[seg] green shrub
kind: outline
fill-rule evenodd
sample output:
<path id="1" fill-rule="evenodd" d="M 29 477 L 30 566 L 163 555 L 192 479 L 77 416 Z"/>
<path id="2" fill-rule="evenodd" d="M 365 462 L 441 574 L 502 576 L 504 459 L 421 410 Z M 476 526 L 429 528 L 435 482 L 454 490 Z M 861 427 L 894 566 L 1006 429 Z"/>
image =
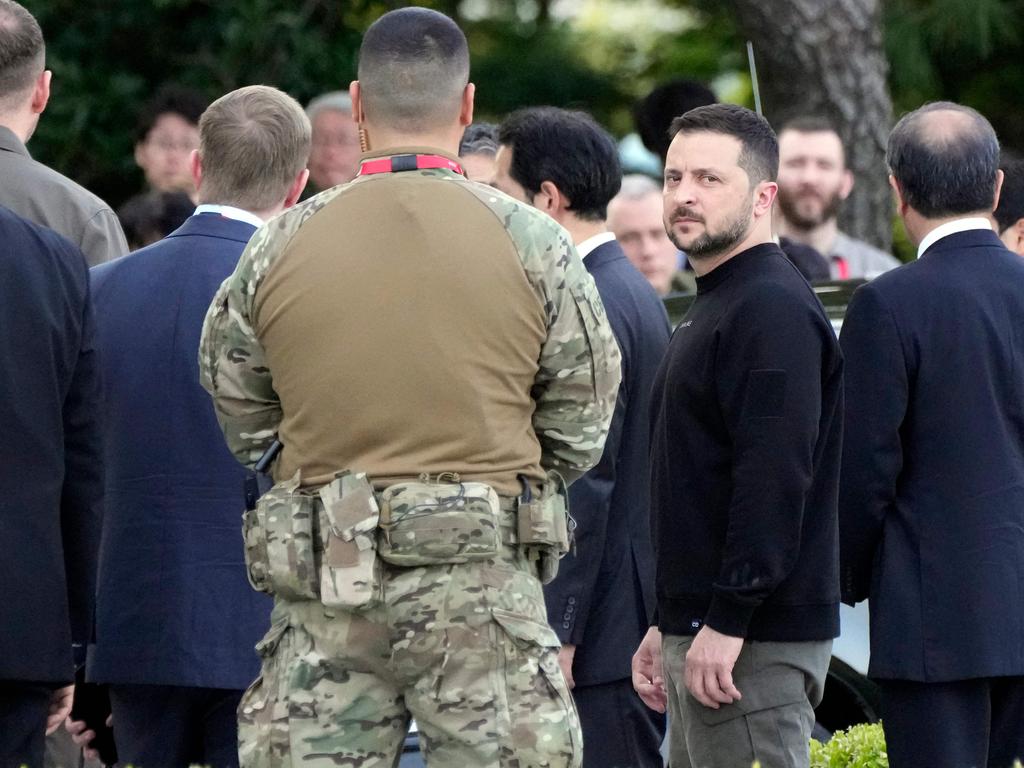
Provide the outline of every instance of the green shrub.
<path id="1" fill-rule="evenodd" d="M 845 731 L 837 731 L 828 742 L 822 743 L 814 739 L 810 740 L 810 768 L 888 768 L 888 760 L 882 723 L 854 725 Z"/>

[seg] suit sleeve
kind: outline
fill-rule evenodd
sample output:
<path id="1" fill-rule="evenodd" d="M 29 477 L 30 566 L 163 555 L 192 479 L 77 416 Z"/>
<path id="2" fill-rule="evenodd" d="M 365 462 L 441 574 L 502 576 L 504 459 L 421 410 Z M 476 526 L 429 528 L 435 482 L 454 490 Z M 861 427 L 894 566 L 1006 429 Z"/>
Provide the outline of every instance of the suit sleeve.
<path id="1" fill-rule="evenodd" d="M 627 404 L 625 389 L 621 387 L 602 456 L 599 462 L 569 489 L 570 513 L 576 522 L 575 537 L 575 551 L 565 556 L 560 562 L 558 575 L 553 582 L 545 587 L 545 600 L 548 612 L 548 621 L 563 644 L 582 645 L 585 641 L 586 628 L 593 597 L 604 558 L 611 503 L 615 487 L 618 458 Z"/>
<path id="2" fill-rule="evenodd" d="M 95 330 L 91 303 L 86 276 L 83 280 L 83 308 L 81 316 L 81 336 L 71 381 L 63 405 L 65 471 L 61 500 L 61 529 L 73 643 L 86 644 L 90 641 L 102 514 L 101 506 L 103 482 L 100 393 L 99 375 L 94 336 Z M 82 257 L 76 253 L 76 261 Z"/>
<path id="3" fill-rule="evenodd" d="M 841 595 L 844 602 L 852 604 L 869 597 L 872 567 L 884 520 L 895 500 L 896 483 L 903 464 L 900 430 L 908 404 L 908 377 L 902 342 L 893 315 L 872 285 L 866 285 L 855 293 L 845 317 L 840 342 L 845 359 L 846 390 L 845 429 L 839 499 Z"/>
<path id="4" fill-rule="evenodd" d="M 722 416 L 733 446 L 732 490 L 721 569 L 713 585 L 713 597 L 705 620 L 708 626 L 729 636 L 744 637 L 755 609 L 784 581 L 796 562 L 800 550 L 805 498 L 812 481 L 813 454 L 822 410 L 822 365 L 826 334 L 833 333 L 809 305 L 784 292 L 764 290 L 752 298 L 739 316 L 756 317 L 758 321 L 722 331 L 716 372 Z"/>

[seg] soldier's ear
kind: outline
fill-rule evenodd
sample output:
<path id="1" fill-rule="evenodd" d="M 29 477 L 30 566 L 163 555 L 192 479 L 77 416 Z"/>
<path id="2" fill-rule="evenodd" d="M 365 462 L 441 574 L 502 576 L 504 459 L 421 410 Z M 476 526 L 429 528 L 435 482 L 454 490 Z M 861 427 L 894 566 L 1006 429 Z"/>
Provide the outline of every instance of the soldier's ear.
<path id="1" fill-rule="evenodd" d="M 366 121 L 361 101 L 361 87 L 358 80 L 354 80 L 350 82 L 349 93 L 352 103 L 352 116 L 357 124 L 361 124 Z"/>
<path id="2" fill-rule="evenodd" d="M 468 126 L 473 123 L 473 119 L 475 96 L 475 85 L 471 82 L 465 86 L 462 96 L 459 122 L 461 126 Z"/>

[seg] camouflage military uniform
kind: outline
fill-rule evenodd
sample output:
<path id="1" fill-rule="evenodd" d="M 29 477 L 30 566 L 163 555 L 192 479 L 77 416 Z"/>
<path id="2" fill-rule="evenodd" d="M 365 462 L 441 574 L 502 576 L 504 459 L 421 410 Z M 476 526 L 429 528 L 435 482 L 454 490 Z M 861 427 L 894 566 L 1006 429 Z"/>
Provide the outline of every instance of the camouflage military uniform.
<path id="1" fill-rule="evenodd" d="M 321 600 L 277 599 L 270 632 L 257 648 L 263 659 L 262 675 L 244 696 L 240 710 L 240 753 L 242 766 L 393 766 L 412 715 L 416 719 L 428 765 L 466 768 L 579 766 L 582 741 L 575 709 L 557 663 L 558 639 L 548 626 L 535 562 L 515 543 L 515 497 L 502 491 L 501 544 L 495 556 L 474 562 L 402 567 L 381 563 L 379 598 L 355 610 L 326 607 Z M 404 173 L 462 187 L 468 204 L 482 205 L 514 242 L 525 277 L 540 308 L 546 328 L 532 388 L 532 422 L 543 470 L 556 470 L 572 481 L 600 458 L 619 382 L 619 354 L 595 288 L 565 231 L 544 216 L 487 187 L 470 183 L 448 170 L 423 170 Z M 211 393 L 230 448 L 242 462 L 252 466 L 279 432 L 288 409 L 282 406 L 252 308 L 267 275 L 290 257 L 288 249 L 302 226 L 336 199 L 373 180 L 371 176 L 321 194 L 274 219 L 259 230 L 211 306 L 203 332 L 199 359 L 203 384 Z M 352 471 L 375 472 L 353 460 Z"/>

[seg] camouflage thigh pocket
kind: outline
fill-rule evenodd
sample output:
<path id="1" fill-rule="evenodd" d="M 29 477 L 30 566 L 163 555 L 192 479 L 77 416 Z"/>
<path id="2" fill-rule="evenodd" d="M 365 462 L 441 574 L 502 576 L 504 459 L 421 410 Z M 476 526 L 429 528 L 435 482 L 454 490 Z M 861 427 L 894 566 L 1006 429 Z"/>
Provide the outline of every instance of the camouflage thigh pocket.
<path id="1" fill-rule="evenodd" d="M 560 642 L 550 626 L 532 618 L 494 607 L 491 612 L 500 631 L 499 689 L 496 693 L 498 713 L 498 729 L 505 742 L 500 745 L 501 765 L 519 768 L 578 768 L 582 759 L 582 736 L 576 708 L 557 661 Z"/>
<path id="2" fill-rule="evenodd" d="M 289 630 L 287 622 L 278 622 L 273 625 L 265 637 L 256 647 L 256 651 L 262 658 L 261 674 L 249 687 L 243 695 L 238 708 L 238 740 L 240 768 L 291 768 L 288 727 L 288 684 L 280 670 L 287 666 L 288 652 L 286 636 Z"/>

